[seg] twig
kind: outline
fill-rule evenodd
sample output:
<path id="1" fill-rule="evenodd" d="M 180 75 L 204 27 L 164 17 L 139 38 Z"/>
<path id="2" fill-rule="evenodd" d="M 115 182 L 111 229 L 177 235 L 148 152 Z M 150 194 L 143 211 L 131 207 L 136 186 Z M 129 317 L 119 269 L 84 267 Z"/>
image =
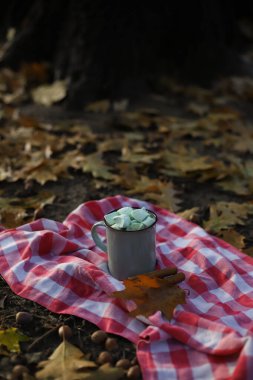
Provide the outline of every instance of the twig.
<path id="1" fill-rule="evenodd" d="M 166 282 L 167 285 L 170 286 L 177 284 L 185 280 L 185 274 L 181 272 L 179 273 L 178 273 L 172 276 L 162 280 L 165 282 Z"/>
<path id="2" fill-rule="evenodd" d="M 144 274 L 150 277 L 154 277 L 163 278 L 172 275 L 176 274 L 178 270 L 177 267 L 169 267 L 158 270 L 151 272 L 146 273 Z"/>
<path id="3" fill-rule="evenodd" d="M 36 345 L 42 341 L 47 337 L 58 330 L 61 325 L 57 325 L 46 332 L 39 337 L 34 340 L 33 343 L 30 344 L 27 349 L 28 352 L 32 350 Z"/>

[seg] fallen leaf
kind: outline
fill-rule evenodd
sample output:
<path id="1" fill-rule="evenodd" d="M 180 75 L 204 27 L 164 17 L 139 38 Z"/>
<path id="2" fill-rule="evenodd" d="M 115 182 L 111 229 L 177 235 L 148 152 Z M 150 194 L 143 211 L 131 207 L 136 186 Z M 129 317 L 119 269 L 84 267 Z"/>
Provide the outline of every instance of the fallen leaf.
<path id="1" fill-rule="evenodd" d="M 208 112 L 210 108 L 206 103 L 200 103 L 190 102 L 187 106 L 187 111 L 192 113 L 198 116 L 202 116 L 208 113 Z"/>
<path id="2" fill-rule="evenodd" d="M 141 315 L 148 317 L 155 313 L 157 311 L 162 311 L 168 320 L 172 319 L 175 307 L 179 304 L 183 304 L 186 302 L 185 297 L 185 291 L 176 285 L 168 285 L 165 279 L 157 278 L 153 278 L 146 274 L 143 274 L 124 280 L 125 290 L 113 292 L 112 295 L 117 298 L 133 300 L 137 305 L 136 309 L 132 310 L 130 313 L 131 316 L 136 316 Z"/>
<path id="3" fill-rule="evenodd" d="M 199 207 L 193 207 L 193 208 L 185 210 L 182 212 L 176 214 L 183 218 L 190 221 L 194 221 L 194 220 L 197 216 L 200 209 Z"/>
<path id="4" fill-rule="evenodd" d="M 133 188 L 139 180 L 140 177 L 136 170 L 136 169 L 131 163 L 123 162 L 119 162 L 116 167 L 119 171 L 120 175 L 119 175 L 113 180 L 113 184 L 122 186 L 123 187 L 128 189 L 129 188 Z"/>
<path id="5" fill-rule="evenodd" d="M 251 100 L 253 99 L 253 79 L 249 77 L 243 76 L 245 77 L 231 77 L 221 82 L 219 86 L 221 90 L 227 93 L 233 94 L 242 99 Z"/>
<path id="6" fill-rule="evenodd" d="M 123 100 L 115 101 L 113 103 L 113 110 L 116 112 L 125 112 L 128 107 L 129 103 L 129 100 L 127 99 L 121 99 Z"/>
<path id="7" fill-rule="evenodd" d="M 25 78 L 27 83 L 35 85 L 33 84 L 45 83 L 47 80 L 49 75 L 48 70 L 48 65 L 44 63 L 34 62 L 25 62 L 27 63 L 22 63 L 20 71 Z"/>
<path id="8" fill-rule="evenodd" d="M 0 197 L 0 223 L 4 225 L 7 228 L 12 228 L 16 227 L 20 225 L 25 221 L 27 222 L 33 220 L 34 216 L 48 204 L 52 204 L 56 196 L 50 192 L 46 191 L 42 191 L 39 193 L 31 197 L 15 198 Z M 30 216 L 27 220 L 28 214 L 28 210 L 34 209 L 33 213 L 30 212 Z"/>
<path id="9" fill-rule="evenodd" d="M 101 154 L 100 152 L 96 152 L 88 155 L 83 155 L 81 154 L 77 155 L 72 164 L 72 168 L 73 167 L 77 169 L 81 169 L 84 172 L 88 173 L 92 173 L 93 177 L 96 178 L 102 178 L 106 180 L 114 180 L 116 175 L 111 172 L 112 168 L 108 165 L 105 164 Z"/>
<path id="10" fill-rule="evenodd" d="M 25 79 L 22 74 L 13 71 L 7 68 L 3 68 L 5 69 L 0 70 L 0 99 L 6 104 L 12 104 L 19 102 L 19 101 L 27 99 L 27 95 L 25 92 L 25 86 L 26 82 Z"/>
<path id="11" fill-rule="evenodd" d="M 161 181 L 160 181 L 156 179 L 150 179 L 149 177 L 141 175 L 136 182 L 135 180 L 134 186 L 131 186 L 131 189 L 126 193 L 130 195 L 136 193 L 143 194 L 157 192 L 159 193 L 160 191 L 160 187 Z"/>
<path id="12" fill-rule="evenodd" d="M 252 191 L 249 187 L 249 182 L 241 177 L 236 176 L 234 177 L 230 177 L 223 180 L 217 182 L 217 186 L 221 188 L 225 191 L 229 191 L 235 193 L 239 195 L 249 195 L 253 192 Z"/>
<path id="13" fill-rule="evenodd" d="M 136 144 L 131 144 L 125 145 L 122 149 L 121 154 L 122 152 L 121 161 L 135 163 L 142 163 L 146 164 L 151 163 L 161 158 L 161 154 L 160 152 L 156 153 L 149 153 L 143 146 L 143 144 L 139 144 L 135 143 Z"/>
<path id="14" fill-rule="evenodd" d="M 145 194 L 146 199 L 154 201 L 161 207 L 165 207 L 174 212 L 175 212 L 179 209 L 179 205 L 181 201 L 177 196 L 179 192 L 175 188 L 173 182 L 164 182 L 156 179 L 151 179 L 146 176 L 141 176 L 132 187 L 132 188 L 125 193 L 130 195 L 137 194 Z"/>
<path id="15" fill-rule="evenodd" d="M 94 101 L 96 102 L 88 103 L 85 107 L 85 111 L 89 112 L 98 113 L 106 113 L 109 111 L 110 107 L 111 104 L 109 100 L 105 99 L 104 100 Z"/>
<path id="16" fill-rule="evenodd" d="M 6 346 L 10 352 L 20 352 L 20 347 L 19 342 L 23 342 L 29 340 L 29 337 L 26 336 L 17 330 L 17 328 L 7 328 L 9 329 L 1 330 L 0 331 L 0 344 Z"/>
<path id="17" fill-rule="evenodd" d="M 245 237 L 233 229 L 228 229 L 230 230 L 220 231 L 218 234 L 219 237 L 240 250 L 241 250 L 244 248 L 245 242 Z"/>
<path id="18" fill-rule="evenodd" d="M 244 153 L 248 152 L 253 153 L 253 133 L 251 129 L 252 128 L 249 128 L 241 126 L 240 131 L 240 135 L 234 136 L 234 140 L 233 149 L 234 150 L 240 153 Z M 253 86 L 252 89 L 253 91 Z"/>
<path id="19" fill-rule="evenodd" d="M 161 172 L 167 175 L 174 175 L 179 176 L 196 174 L 196 173 L 213 169 L 213 164 L 208 156 L 204 156 L 198 155 L 196 151 L 193 149 L 186 150 L 184 146 L 176 152 L 167 150 L 163 152 L 162 158 L 160 163 L 162 167 Z"/>
<path id="20" fill-rule="evenodd" d="M 241 203 L 241 204 L 234 202 L 228 202 L 220 201 L 210 206 L 210 215 L 208 220 L 204 222 L 204 228 L 208 231 L 216 233 L 224 229 L 228 229 L 232 226 L 237 224 L 244 225 L 247 218 L 249 214 L 253 214 L 253 203 Z"/>
<path id="21" fill-rule="evenodd" d="M 245 248 L 244 247 L 243 252 L 249 256 L 253 257 L 253 247 L 251 246 L 252 247 Z"/>
<path id="22" fill-rule="evenodd" d="M 152 200 L 156 202 L 158 206 L 166 208 L 173 212 L 177 212 L 179 209 L 179 203 L 180 205 L 182 199 L 178 198 L 178 192 L 172 182 L 167 182 L 169 183 L 159 181 L 160 185 L 159 186 L 159 192 L 157 193 L 153 193 L 151 192 L 146 194 L 147 198 Z"/>
<path id="23" fill-rule="evenodd" d="M 42 369 L 36 372 L 36 378 L 42 380 L 46 379 L 63 380 L 116 380 L 123 376 L 124 370 L 120 368 L 114 368 L 107 364 L 98 367 L 95 362 L 85 359 L 84 353 L 65 339 L 55 350 L 48 360 L 40 362 L 39 365 Z"/>
<path id="24" fill-rule="evenodd" d="M 57 181 L 57 179 L 61 177 L 68 178 L 72 178 L 68 170 L 69 165 L 65 162 L 67 161 L 61 158 L 57 159 L 43 158 L 27 163 L 22 169 L 14 171 L 12 177 L 12 181 L 16 181 L 20 179 L 25 179 L 26 182 L 34 180 L 42 185 L 49 181 Z"/>
<path id="25" fill-rule="evenodd" d="M 67 81 L 65 80 L 58 80 L 60 81 L 55 81 L 54 83 L 47 85 L 42 85 L 32 90 L 32 98 L 35 103 L 43 105 L 48 107 L 55 103 L 60 101 L 62 100 L 66 97 L 67 93 Z"/>

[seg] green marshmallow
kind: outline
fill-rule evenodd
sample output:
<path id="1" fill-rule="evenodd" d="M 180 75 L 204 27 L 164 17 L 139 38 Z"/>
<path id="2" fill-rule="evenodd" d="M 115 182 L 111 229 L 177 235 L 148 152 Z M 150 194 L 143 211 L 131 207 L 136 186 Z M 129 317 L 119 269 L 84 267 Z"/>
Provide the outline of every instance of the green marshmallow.
<path id="1" fill-rule="evenodd" d="M 154 225 L 155 217 L 153 215 L 154 214 L 150 214 L 150 216 L 147 217 L 143 222 L 143 224 L 147 227 L 151 226 L 153 223 Z M 152 218 L 151 216 L 152 215 L 153 216 Z"/>
<path id="2" fill-rule="evenodd" d="M 113 224 L 110 226 L 114 229 L 118 230 L 122 230 L 121 226 L 116 223 L 114 224 Z"/>
<path id="3" fill-rule="evenodd" d="M 129 206 L 125 207 L 124 207 L 118 210 L 118 213 L 121 214 L 130 215 L 133 209 L 131 208 L 133 207 L 127 207 Z"/>
<path id="4" fill-rule="evenodd" d="M 109 225 L 112 226 L 114 223 L 115 225 L 114 217 L 117 216 L 118 216 L 117 210 L 116 212 L 113 212 L 105 215 L 104 218 Z"/>
<path id="5" fill-rule="evenodd" d="M 146 227 L 145 226 L 143 223 L 133 222 L 127 227 L 127 229 L 125 230 L 130 231 L 137 231 L 142 229 Z"/>
<path id="6" fill-rule="evenodd" d="M 125 214 L 120 214 L 122 215 L 118 215 L 113 218 L 115 224 L 119 225 L 121 229 L 122 228 L 125 228 L 129 226 L 131 222 L 130 218 L 129 216 Z"/>
<path id="7" fill-rule="evenodd" d="M 143 222 L 143 220 L 147 218 L 149 215 L 148 211 L 147 211 L 143 208 L 139 209 L 134 209 L 131 214 L 131 217 L 135 219 L 135 220 L 139 222 Z"/>
<path id="8" fill-rule="evenodd" d="M 148 227 L 154 224 L 155 218 L 154 214 L 145 209 L 144 207 L 137 209 L 127 206 L 120 209 L 114 212 L 105 215 L 104 218 L 108 225 L 117 230 L 137 231 Z"/>

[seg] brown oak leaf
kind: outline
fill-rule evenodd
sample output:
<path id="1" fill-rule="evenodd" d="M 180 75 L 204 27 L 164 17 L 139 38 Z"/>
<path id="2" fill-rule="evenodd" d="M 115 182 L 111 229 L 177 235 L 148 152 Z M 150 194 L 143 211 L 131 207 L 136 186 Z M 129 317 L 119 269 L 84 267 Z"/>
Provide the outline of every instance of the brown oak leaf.
<path id="1" fill-rule="evenodd" d="M 156 271 L 149 274 L 141 274 L 127 279 L 123 281 L 126 288 L 122 291 L 118 291 L 111 293 L 114 297 L 123 299 L 132 300 L 136 303 L 137 307 L 129 313 L 132 316 L 142 315 L 148 317 L 155 313 L 157 311 L 161 311 L 166 316 L 168 320 L 171 320 L 173 316 L 173 311 L 178 304 L 183 304 L 186 302 L 185 297 L 185 291 L 175 284 L 177 284 L 185 279 L 184 273 L 177 273 L 165 278 L 160 278 L 155 275 Z"/>

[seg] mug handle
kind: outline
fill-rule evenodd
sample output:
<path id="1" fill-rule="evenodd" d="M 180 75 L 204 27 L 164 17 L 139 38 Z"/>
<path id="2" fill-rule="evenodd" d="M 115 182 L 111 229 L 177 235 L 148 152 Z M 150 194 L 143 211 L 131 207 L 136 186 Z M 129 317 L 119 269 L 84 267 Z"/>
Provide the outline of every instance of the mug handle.
<path id="1" fill-rule="evenodd" d="M 96 245 L 103 251 L 107 253 L 107 246 L 104 244 L 99 236 L 97 230 L 96 232 L 97 227 L 102 226 L 102 227 L 106 227 L 106 225 L 103 221 L 99 221 L 94 224 L 91 229 L 91 235 Z"/>

